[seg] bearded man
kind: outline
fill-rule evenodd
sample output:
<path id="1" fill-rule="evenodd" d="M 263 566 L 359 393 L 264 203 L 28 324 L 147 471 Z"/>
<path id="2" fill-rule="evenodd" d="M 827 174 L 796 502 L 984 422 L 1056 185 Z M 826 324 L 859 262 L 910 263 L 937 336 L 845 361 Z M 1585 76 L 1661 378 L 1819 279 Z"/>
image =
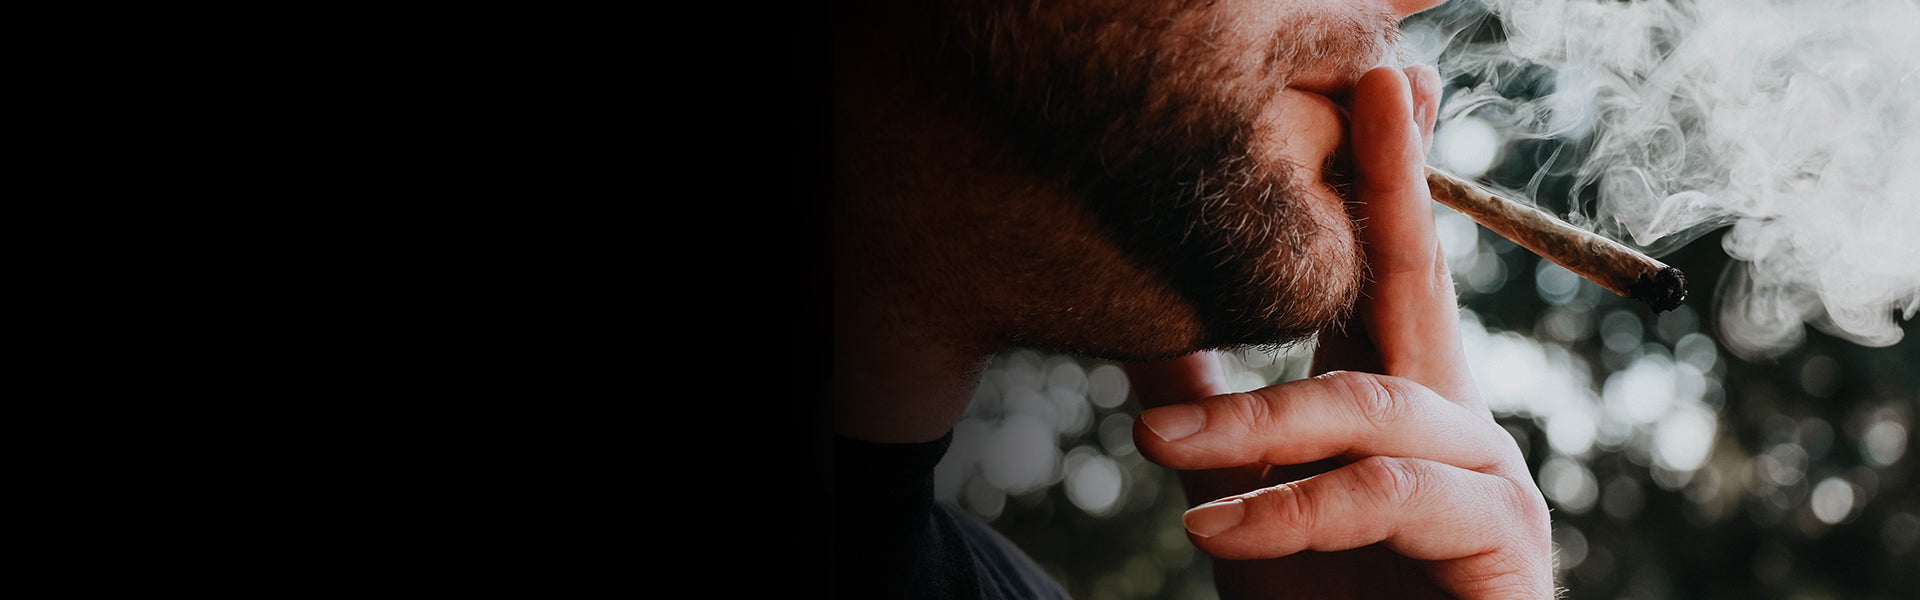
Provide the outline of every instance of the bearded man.
<path id="1" fill-rule="evenodd" d="M 844 0 L 834 8 L 834 411 L 838 589 L 852 597 L 1044 597 L 1064 595 L 1023 555 L 978 522 L 931 499 L 931 474 L 991 355 L 1012 347 L 1042 348 L 1125 362 L 1143 410 L 1134 435 L 1144 456 L 1180 473 L 1191 508 L 1183 520 L 1193 544 L 1213 557 L 1222 597 L 1546 598 L 1553 595 L 1548 513 L 1513 439 L 1492 420 L 1462 359 L 1455 296 L 1434 229 L 1422 168 L 1439 100 L 1438 74 L 1428 66 L 1400 66 L 1394 25 L 1435 0 L 1121 0 L 867 2 Z M 1317 337 L 1313 378 L 1228 394 L 1211 350 Z"/>

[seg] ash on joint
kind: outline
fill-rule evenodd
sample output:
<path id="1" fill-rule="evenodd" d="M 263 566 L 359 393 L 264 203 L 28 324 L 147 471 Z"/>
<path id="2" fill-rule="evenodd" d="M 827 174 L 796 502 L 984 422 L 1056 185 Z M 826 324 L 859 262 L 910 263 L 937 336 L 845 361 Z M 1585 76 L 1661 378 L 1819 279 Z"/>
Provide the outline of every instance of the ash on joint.
<path id="1" fill-rule="evenodd" d="M 1679 306 L 1687 297 L 1685 274 L 1669 265 L 1652 274 L 1640 276 L 1630 285 L 1629 296 L 1646 304 L 1656 313 L 1670 311 Z"/>

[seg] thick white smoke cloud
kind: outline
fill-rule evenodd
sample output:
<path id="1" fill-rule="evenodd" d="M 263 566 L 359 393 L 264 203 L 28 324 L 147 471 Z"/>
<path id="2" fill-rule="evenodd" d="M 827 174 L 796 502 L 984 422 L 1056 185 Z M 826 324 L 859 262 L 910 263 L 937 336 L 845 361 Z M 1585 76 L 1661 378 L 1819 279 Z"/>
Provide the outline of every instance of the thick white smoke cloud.
<path id="1" fill-rule="evenodd" d="M 1408 26 L 1408 44 L 1421 60 L 1436 62 L 1444 76 L 1486 82 L 1477 89 L 1451 90 L 1439 127 L 1434 162 L 1471 176 L 1526 139 L 1560 142 L 1543 171 L 1573 180 L 1569 219 L 1661 255 L 1716 229 L 1730 226 L 1722 247 L 1735 262 L 1714 294 L 1720 331 L 1728 349 L 1748 358 L 1773 357 L 1801 343 L 1806 324 L 1863 345 L 1884 347 L 1902 338 L 1901 323 L 1920 313 L 1920 7 L 1915 0 L 1455 0 Z M 1478 34 L 1490 11 L 1499 18 L 1505 36 Z"/>

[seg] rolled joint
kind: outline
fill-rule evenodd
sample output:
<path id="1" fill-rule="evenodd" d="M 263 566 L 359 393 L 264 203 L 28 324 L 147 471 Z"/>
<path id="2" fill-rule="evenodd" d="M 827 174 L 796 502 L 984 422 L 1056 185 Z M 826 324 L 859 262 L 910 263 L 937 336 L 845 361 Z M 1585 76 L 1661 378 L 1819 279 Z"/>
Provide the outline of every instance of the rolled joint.
<path id="1" fill-rule="evenodd" d="M 1537 208 L 1498 195 L 1429 166 L 1425 175 L 1433 199 L 1466 216 L 1497 234 L 1562 267 L 1619 295 L 1643 302 L 1657 313 L 1677 308 L 1686 298 L 1686 279 L 1682 272 L 1627 246 L 1593 232 L 1578 228 Z"/>

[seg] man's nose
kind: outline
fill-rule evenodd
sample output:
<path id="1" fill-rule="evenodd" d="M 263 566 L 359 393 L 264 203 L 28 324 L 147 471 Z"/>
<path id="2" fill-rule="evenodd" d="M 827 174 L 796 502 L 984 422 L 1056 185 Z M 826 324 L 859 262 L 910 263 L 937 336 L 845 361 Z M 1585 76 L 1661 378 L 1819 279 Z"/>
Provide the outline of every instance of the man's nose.
<path id="1" fill-rule="evenodd" d="M 1375 0 L 1387 8 L 1398 18 L 1405 18 L 1438 5 L 1447 0 Z"/>

